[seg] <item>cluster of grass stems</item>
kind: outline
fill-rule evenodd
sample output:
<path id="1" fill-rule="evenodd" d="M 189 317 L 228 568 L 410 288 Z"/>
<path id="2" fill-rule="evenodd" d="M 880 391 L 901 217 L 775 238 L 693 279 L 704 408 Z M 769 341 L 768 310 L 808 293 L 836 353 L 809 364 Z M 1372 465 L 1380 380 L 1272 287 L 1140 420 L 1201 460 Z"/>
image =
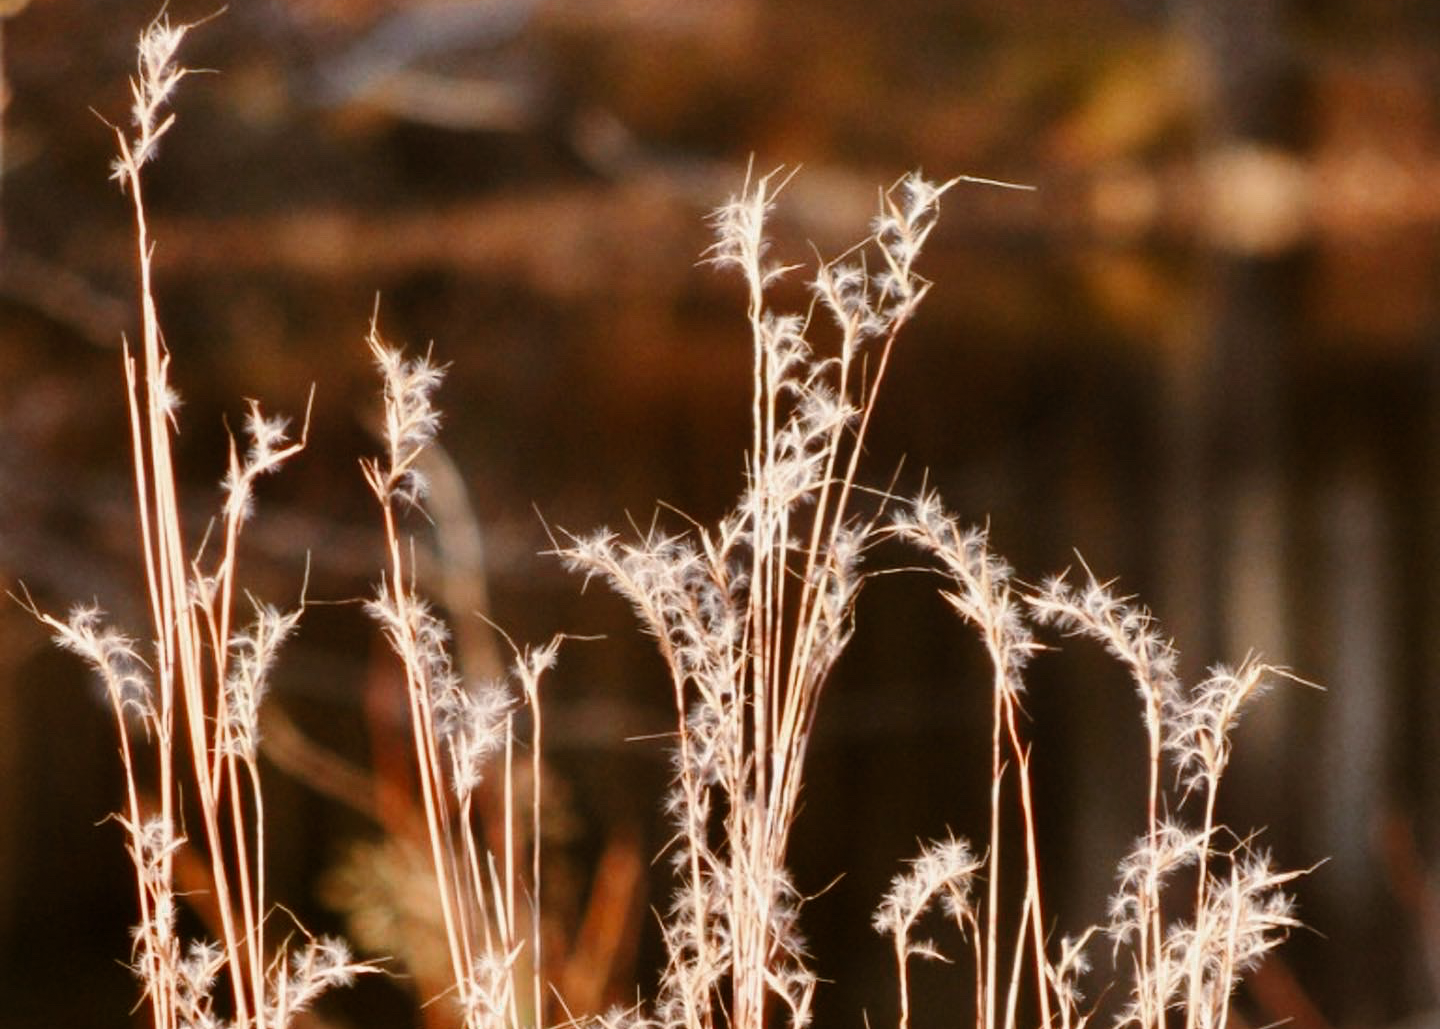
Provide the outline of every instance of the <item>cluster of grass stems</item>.
<path id="1" fill-rule="evenodd" d="M 1148 612 L 1089 574 L 1025 588 L 989 546 L 986 531 L 964 528 L 930 490 L 907 500 L 861 487 L 859 463 L 895 343 L 931 285 L 914 270 L 946 192 L 965 179 L 934 184 L 912 174 L 884 193 L 868 239 L 814 271 L 805 315 L 772 311 L 766 291 L 796 269 L 772 261 L 764 228 L 785 176 L 754 176 L 715 216 L 710 262 L 744 278 L 753 355 L 752 430 L 742 499 L 718 524 L 665 533 L 566 535 L 555 551 L 579 575 L 601 578 L 631 603 L 669 673 L 676 715 L 673 782 L 664 807 L 675 828 L 669 851 L 677 887 L 662 921 L 668 960 L 654 1003 L 579 1019 L 603 1028 L 758 1029 L 769 1022 L 809 1023 L 818 984 L 799 926 L 802 897 L 786 858 L 822 692 L 851 635 L 868 552 L 886 538 L 909 542 L 927 559 L 953 612 L 979 635 L 992 666 L 990 813 L 982 849 L 954 836 L 925 844 L 879 903 L 872 926 L 894 943 L 900 1029 L 909 1028 L 911 959 L 941 956 L 921 924 L 936 909 L 955 924 L 973 962 L 976 1027 L 1080 1029 L 1095 1015 L 1080 993 L 1094 936 L 1111 941 L 1118 1026 L 1223 1029 L 1236 982 L 1297 924 L 1285 885 L 1296 876 L 1216 822 L 1216 801 L 1240 709 L 1284 672 L 1251 659 L 1188 688 L 1178 679 L 1176 653 Z M 298 434 L 251 402 L 242 446 L 232 441 L 221 512 L 196 551 L 187 548 L 171 451 L 177 403 L 154 300 L 141 171 L 174 121 L 164 108 L 186 71 L 175 58 L 187 29 L 159 18 L 142 35 L 133 92 L 134 134 L 118 130 L 114 176 L 133 201 L 144 334 L 138 354 L 124 351 L 137 505 L 153 635 L 144 645 L 106 625 L 97 607 L 76 608 L 64 621 L 35 610 L 63 645 L 96 667 L 114 714 L 126 791 L 122 813 L 139 909 L 132 960 L 157 1028 L 281 1029 L 322 992 L 381 966 L 352 958 L 342 941 L 308 936 L 267 895 L 258 715 L 279 645 L 297 629 L 305 604 L 287 612 L 250 597 L 252 621 L 238 629 L 237 556 L 256 481 L 304 448 L 308 413 Z M 426 497 L 419 461 L 440 426 L 432 398 L 444 371 L 384 343 L 373 320 L 367 343 L 383 378 L 385 454 L 361 465 L 382 514 L 386 554 L 375 595 L 367 605 L 402 665 L 420 794 L 458 1021 L 477 1029 L 544 1025 L 549 1003 L 540 943 L 541 678 L 556 660 L 560 637 L 539 648 L 516 647 L 508 680 L 473 684 L 453 664 L 446 625 L 419 594 L 403 516 Z M 1146 827 L 1120 869 L 1108 922 L 1052 942 L 1043 904 L 1023 680 L 1042 626 L 1098 642 L 1128 670 L 1140 699 L 1149 757 Z M 492 772 L 500 777 L 503 821 L 495 848 L 484 844 L 475 807 L 476 787 Z M 186 846 L 204 856 L 208 895 L 182 899 L 175 886 L 177 853 Z M 517 785 L 516 714 L 528 707 L 529 797 Z M 192 906 L 217 942 L 181 939 L 180 906 Z M 1018 802 L 1021 852 L 1012 858 L 1001 815 Z M 179 830 L 187 817 L 199 822 L 195 839 Z"/>

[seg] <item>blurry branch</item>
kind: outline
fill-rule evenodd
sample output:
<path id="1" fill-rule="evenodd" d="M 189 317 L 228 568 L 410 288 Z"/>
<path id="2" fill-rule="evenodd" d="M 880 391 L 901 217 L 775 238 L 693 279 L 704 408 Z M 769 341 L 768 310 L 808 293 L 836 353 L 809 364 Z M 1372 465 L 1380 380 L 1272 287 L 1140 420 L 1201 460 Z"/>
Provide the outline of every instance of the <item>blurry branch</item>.
<path id="1" fill-rule="evenodd" d="M 641 852 L 639 840 L 632 834 L 619 832 L 608 839 L 593 877 L 590 895 L 570 951 L 560 971 L 558 991 L 575 1011 L 601 1011 L 606 1001 L 606 989 L 633 969 L 639 937 L 635 924 L 645 889 L 645 877 L 648 863 Z"/>
<path id="2" fill-rule="evenodd" d="M 37 255 L 6 246 L 3 259 L 0 263 L 0 297 L 32 310 L 73 332 L 91 345 L 112 349 L 118 346 L 121 335 L 134 321 L 133 306 L 97 288 L 84 277 L 65 267 L 48 261 Z"/>
<path id="3" fill-rule="evenodd" d="M 125 507 L 127 482 L 116 474 L 68 475 L 64 490 L 42 472 L 46 457 L 23 450 L 0 464 L 0 492 L 6 500 L 0 507 L 0 563 L 28 581 L 40 596 L 68 596 L 99 592 L 114 597 L 113 604 L 122 604 L 128 577 L 123 559 L 134 521 Z M 276 502 L 250 531 L 249 548 L 258 566 L 283 565 L 288 576 L 300 562 L 297 540 L 326 541 L 314 550 L 312 560 L 317 575 L 333 580 L 361 580 L 373 537 L 362 528 Z M 207 518 L 199 504 L 186 507 L 186 526 L 205 526 Z M 56 403 L 72 400 L 66 395 L 56 397 Z"/>
<path id="4" fill-rule="evenodd" d="M 498 49 L 519 39 L 531 20 L 536 0 L 504 0 L 493 3 L 418 3 L 379 21 L 352 46 L 317 67 L 314 100 L 327 107 L 360 107 L 378 110 L 396 118 L 454 130 L 519 131 L 529 126 L 536 118 L 535 87 L 529 82 L 503 75 L 445 74 L 427 69 L 425 63 L 461 55 L 466 65 L 493 63 Z"/>
<path id="5" fill-rule="evenodd" d="M 522 83 L 502 80 L 460 78 L 414 70 L 402 70 L 388 74 L 380 81 L 370 85 L 364 94 L 353 101 L 380 110 L 398 119 L 450 130 L 519 132 L 531 127 L 535 119 L 535 104 L 530 90 Z"/>
<path id="6" fill-rule="evenodd" d="M 383 113 L 397 119 L 457 131 L 519 132 L 534 129 L 544 118 L 554 62 L 534 43 L 548 35 L 640 36 L 653 45 L 657 38 L 702 38 L 710 46 L 739 46 L 754 37 L 755 4 L 748 0 L 495 0 L 489 3 L 417 2 L 376 20 L 346 49 L 322 61 L 314 70 L 313 101 L 327 108 L 357 107 Z"/>
<path id="7" fill-rule="evenodd" d="M 1271 953 L 1247 982 L 1247 991 L 1264 1017 L 1271 1020 L 1267 1024 L 1274 1026 L 1284 1025 L 1291 1029 L 1333 1029 L 1332 1024 L 1319 1009 L 1315 1001 L 1298 980 L 1283 954 Z"/>
<path id="8" fill-rule="evenodd" d="M 543 295 L 574 298 L 610 293 L 628 281 L 649 292 L 678 273 L 671 255 L 693 244 L 694 212 L 737 176 L 731 167 L 698 163 L 653 164 L 617 186 L 558 186 L 545 192 L 459 201 L 425 208 L 376 210 L 336 205 L 265 214 L 163 220 L 156 226 L 168 243 L 156 256 L 157 266 L 172 280 L 204 278 L 219 273 L 262 271 L 337 279 L 391 275 L 429 266 L 516 281 Z M 999 232 L 1046 237 L 1058 233 L 1122 240 L 1144 236 L 1197 237 L 1228 251 L 1269 252 L 1312 237 L 1339 241 L 1440 222 L 1440 155 L 1428 167 L 1384 161 L 1373 154 L 1333 155 L 1310 163 L 1254 149 L 1217 155 L 1204 163 L 1157 169 L 1115 166 L 1085 180 L 1058 182 L 1017 175 L 1042 187 L 1025 201 L 996 205 L 984 190 L 960 194 L 968 237 Z M 795 231 L 824 247 L 869 210 L 870 193 L 857 172 L 813 169 L 793 189 L 787 214 Z M 128 242 L 119 234 L 93 249 L 98 260 L 111 262 Z"/>
<path id="9" fill-rule="evenodd" d="M 428 511 L 434 524 L 435 555 L 430 577 L 444 606 L 451 614 L 451 622 L 461 666 L 472 679 L 499 679 L 506 670 L 494 629 L 478 616 L 492 617 L 486 567 L 486 551 L 480 523 L 469 498 L 464 478 L 450 454 L 438 443 L 433 443 L 419 461 L 430 488 Z"/>
<path id="10" fill-rule="evenodd" d="M 679 161 L 651 165 L 616 186 L 559 186 L 544 192 L 456 201 L 443 206 L 379 211 L 337 205 L 234 217 L 157 219 L 157 231 L 164 231 L 167 246 L 156 254 L 157 266 L 176 281 L 244 271 L 292 273 L 335 279 L 378 277 L 424 267 L 441 267 L 521 282 L 543 294 L 572 297 L 614 292 L 619 277 L 647 293 L 689 270 L 668 255 L 699 251 L 695 217 L 743 173 L 723 163 Z M 874 196 L 869 177 L 838 170 L 810 170 L 806 183 L 791 190 L 790 221 L 798 232 L 823 246 L 844 238 L 846 228 L 871 216 Z M 129 243 L 119 235 L 96 246 L 95 258 L 107 263 Z"/>
<path id="11" fill-rule="evenodd" d="M 431 58 L 458 53 L 472 54 L 492 51 L 518 37 L 527 27 L 536 5 L 535 0 L 501 0 L 485 4 L 423 2 L 405 6 L 371 26 L 355 43 L 317 68 L 322 100 L 336 105 L 364 96 L 389 76 Z"/>
<path id="12" fill-rule="evenodd" d="M 1395 809 L 1380 816 L 1375 827 L 1376 842 L 1385 862 L 1390 892 L 1402 910 L 1411 913 L 1415 923 L 1417 937 L 1433 997 L 1440 998 L 1440 893 L 1436 889 L 1433 873 L 1427 868 L 1412 818 Z"/>
<path id="13" fill-rule="evenodd" d="M 378 824 L 381 820 L 379 808 L 389 811 L 408 811 L 407 795 L 403 789 L 375 777 L 334 752 L 310 740 L 279 707 L 271 707 L 264 715 L 261 749 L 263 754 L 287 775 Z M 391 798 L 379 798 L 377 794 L 388 790 L 396 795 Z M 415 836 L 419 836 L 424 829 L 417 821 L 413 827 Z"/>
<path id="14" fill-rule="evenodd" d="M 194 278 L 221 272 L 252 270 L 299 273 L 325 278 L 367 278 L 432 265 L 521 280 L 547 294 L 586 295 L 613 286 L 616 267 L 634 261 L 647 272 L 662 261 L 666 243 L 693 235 L 694 207 L 675 201 L 675 187 L 663 182 L 636 182 L 622 188 L 560 187 L 539 195 L 490 197 L 422 208 L 378 211 L 344 206 L 315 207 L 267 215 L 171 220 L 163 224 L 168 246 L 156 256 L 170 275 Z M 649 238 L 650 245 L 639 249 L 630 245 L 638 234 Z M 117 236 L 113 244 L 117 251 L 124 241 Z"/>

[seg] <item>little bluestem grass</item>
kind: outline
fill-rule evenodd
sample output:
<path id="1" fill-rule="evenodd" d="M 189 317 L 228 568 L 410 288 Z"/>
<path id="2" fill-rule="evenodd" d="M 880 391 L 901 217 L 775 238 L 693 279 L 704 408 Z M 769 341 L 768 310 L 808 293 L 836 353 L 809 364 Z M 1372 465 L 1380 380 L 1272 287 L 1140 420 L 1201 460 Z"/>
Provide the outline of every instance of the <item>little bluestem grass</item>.
<path id="1" fill-rule="evenodd" d="M 878 904 L 871 924 L 894 944 L 900 1029 L 911 1026 L 910 961 L 943 956 L 922 921 L 936 911 L 954 923 L 970 952 L 976 1029 L 1080 1028 L 1096 1016 L 1081 988 L 1119 998 L 1114 1024 L 1149 1029 L 1224 1029 L 1238 980 L 1299 925 L 1287 887 L 1297 875 L 1216 821 L 1217 800 L 1241 710 L 1287 672 L 1252 658 L 1186 687 L 1173 648 L 1149 612 L 1088 573 L 1027 588 L 990 548 L 988 532 L 964 527 L 933 491 L 905 500 L 867 487 L 859 469 L 896 343 L 932 286 L 916 269 L 948 192 L 972 178 L 935 183 L 910 174 L 882 193 L 867 239 L 812 272 L 806 313 L 773 310 L 769 290 L 798 269 L 775 261 L 765 225 L 791 173 L 754 176 L 714 214 L 709 263 L 743 279 L 752 359 L 751 436 L 738 505 L 714 526 L 566 535 L 555 552 L 579 576 L 602 579 L 627 600 L 658 648 L 675 708 L 673 779 L 663 807 L 674 829 L 668 850 L 677 885 L 660 927 L 668 957 L 654 1002 L 586 1018 L 603 1029 L 760 1029 L 770 1022 L 807 1026 L 820 986 L 801 927 L 804 894 L 787 861 L 820 701 L 853 631 L 876 543 L 898 539 L 919 551 L 956 616 L 978 635 L 991 664 L 990 791 L 983 847 L 955 834 L 921 845 Z M 251 623 L 238 629 L 236 567 L 256 482 L 304 449 L 307 431 L 249 405 L 242 446 L 232 441 L 212 548 L 186 549 L 171 447 L 179 407 L 155 304 L 141 171 L 175 121 L 166 108 L 187 71 L 176 59 L 188 29 L 160 17 L 142 34 L 132 93 L 133 133 L 118 130 L 113 176 L 133 201 L 143 334 L 138 356 L 123 352 L 142 556 L 149 593 L 152 633 L 143 643 L 108 625 L 97 606 L 79 606 L 64 620 L 30 609 L 101 677 L 117 730 L 125 796 L 117 821 L 125 829 L 138 907 L 132 959 L 156 1029 L 283 1029 L 321 993 L 374 969 L 337 940 L 278 932 L 266 881 L 258 716 L 282 642 L 299 630 L 305 597 L 290 611 L 250 596 Z M 508 676 L 481 684 L 466 679 L 450 656 L 450 628 L 418 591 L 404 517 L 426 501 L 421 458 L 441 427 L 434 396 L 445 375 L 429 354 L 413 358 L 382 339 L 375 317 L 367 342 L 382 381 L 384 454 L 361 464 L 384 521 L 384 571 L 366 608 L 401 663 L 434 889 L 450 967 L 449 1013 L 468 1029 L 520 1029 L 547 1024 L 549 1005 L 541 940 L 542 679 L 555 664 L 561 636 L 538 648 L 515 646 Z M 1132 676 L 1149 757 L 1145 831 L 1120 862 L 1108 921 L 1055 939 L 1043 900 L 1024 679 L 1045 631 L 1099 642 Z M 193 846 L 208 870 L 216 939 L 180 939 L 174 859 Z M 475 791 L 494 775 L 504 802 L 498 847 L 483 844 Z M 517 776 L 515 726 L 522 707 L 530 728 L 528 776 Z M 1089 952 L 1108 939 L 1114 974 L 1096 985 Z M 181 791 L 199 814 L 196 840 L 179 833 Z M 1021 847 L 1013 857 L 1001 816 L 1018 804 Z M 1175 887 L 1179 870 L 1193 872 L 1193 888 Z"/>

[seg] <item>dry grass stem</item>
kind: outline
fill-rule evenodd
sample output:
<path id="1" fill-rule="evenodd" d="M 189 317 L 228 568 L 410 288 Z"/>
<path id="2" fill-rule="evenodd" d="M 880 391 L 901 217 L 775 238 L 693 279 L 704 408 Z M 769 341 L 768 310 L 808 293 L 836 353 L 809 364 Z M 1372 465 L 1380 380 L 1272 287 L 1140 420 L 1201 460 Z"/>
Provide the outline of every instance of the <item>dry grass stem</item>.
<path id="1" fill-rule="evenodd" d="M 233 441 L 224 480 L 219 553 L 212 557 L 187 549 L 171 446 L 179 400 L 169 378 L 170 360 L 152 291 L 152 244 L 148 235 L 141 172 L 176 119 L 165 109 L 188 70 L 176 62 L 178 50 L 191 26 L 173 25 L 162 14 L 140 37 L 137 75 L 131 80 L 133 138 L 118 129 L 112 175 L 131 199 L 135 221 L 143 338 L 139 358 L 124 348 L 136 497 L 152 622 L 148 659 L 134 640 L 103 623 L 98 607 L 76 607 L 64 621 L 39 613 L 60 645 L 83 656 L 99 672 L 114 713 L 126 790 L 125 810 L 118 820 L 127 833 L 139 909 L 132 966 L 142 982 L 156 1029 L 217 1025 L 282 1029 L 320 993 L 373 968 L 352 960 L 343 942 L 314 938 L 299 953 L 267 938 L 264 808 L 258 757 L 258 716 L 280 645 L 297 627 L 303 606 L 287 613 L 251 597 L 255 618 L 247 628 L 232 632 L 240 531 L 252 511 L 254 483 L 304 449 L 305 431 L 292 440 L 285 420 L 266 416 L 254 402 L 247 413 L 245 453 Z M 224 938 L 218 943 L 179 939 L 174 857 L 186 845 L 204 853 Z M 177 833 L 182 786 L 198 810 L 202 836 L 193 842 Z M 147 787 L 137 749 L 153 749 L 156 775 Z M 227 1003 L 217 1006 L 216 990 L 228 990 Z"/>
<path id="2" fill-rule="evenodd" d="M 944 954 L 925 920 L 940 911 L 968 947 L 976 1029 L 1083 1029 L 1095 1014 L 1082 997 L 1092 936 L 1108 936 L 1121 988 L 1117 1025 L 1155 1029 L 1226 1029 L 1237 982 L 1299 924 L 1288 889 L 1300 872 L 1277 870 L 1266 852 L 1217 823 L 1217 798 L 1242 710 L 1288 672 L 1250 657 L 1189 687 L 1179 679 L 1176 651 L 1147 609 L 1089 574 L 1026 588 L 991 547 L 988 530 L 966 528 L 930 490 L 906 501 L 867 487 L 859 467 L 897 340 L 932 286 L 916 269 L 947 193 L 966 178 L 937 183 L 909 174 L 881 194 L 865 240 L 814 270 L 805 314 L 774 310 L 770 290 L 798 268 L 775 261 L 765 225 L 792 172 L 752 173 L 711 219 L 717 237 L 705 259 L 743 280 L 752 363 L 751 430 L 737 506 L 712 526 L 566 536 L 556 553 L 587 581 L 597 576 L 628 601 L 657 646 L 674 703 L 673 779 L 664 803 L 676 886 L 661 927 L 668 958 L 654 1002 L 590 1018 L 599 1029 L 760 1029 L 777 1019 L 799 1029 L 810 1023 L 819 984 L 800 925 L 803 894 L 787 863 L 821 697 L 854 631 L 857 602 L 877 543 L 896 539 L 921 551 L 950 609 L 978 636 L 990 663 L 989 807 L 978 846 L 955 834 L 922 845 L 878 904 L 872 926 L 891 940 L 898 978 L 898 1029 L 913 1025 L 910 961 Z M 156 1029 L 285 1029 L 323 993 L 374 969 L 337 940 L 279 931 L 266 875 L 265 794 L 259 764 L 260 714 L 283 643 L 300 629 L 307 587 L 288 611 L 245 592 L 238 575 L 241 541 L 259 482 L 305 449 L 310 412 L 295 426 L 251 401 L 221 482 L 222 504 L 203 545 L 189 547 L 172 452 L 179 404 L 155 301 L 142 171 L 176 121 L 168 106 L 188 72 L 177 57 L 189 29 L 160 17 L 140 37 L 129 132 L 117 129 L 113 174 L 133 204 L 143 334 L 136 353 L 124 348 L 133 474 L 151 626 L 143 641 L 109 625 L 97 605 L 77 606 L 62 620 L 23 604 L 99 675 L 116 727 L 125 794 L 116 820 L 125 832 L 138 910 L 132 958 Z M 542 682 L 555 664 L 562 636 L 536 648 L 513 644 L 507 673 L 478 681 L 453 657 L 450 626 L 420 593 L 405 518 L 427 502 L 424 456 L 441 427 L 434 399 L 446 369 L 383 340 L 376 308 L 366 342 L 382 382 L 382 454 L 361 464 L 383 520 L 383 570 L 366 609 L 400 661 L 423 828 L 415 834 L 433 886 L 453 1016 L 468 1029 L 525 1029 L 549 1022 L 541 938 Z M 1149 765 L 1144 830 L 1120 863 L 1107 923 L 1054 940 L 1043 891 L 1025 676 L 1044 630 L 1097 641 L 1127 670 L 1138 694 Z M 175 860 L 191 847 L 206 871 L 218 922 L 217 940 L 181 939 Z"/>

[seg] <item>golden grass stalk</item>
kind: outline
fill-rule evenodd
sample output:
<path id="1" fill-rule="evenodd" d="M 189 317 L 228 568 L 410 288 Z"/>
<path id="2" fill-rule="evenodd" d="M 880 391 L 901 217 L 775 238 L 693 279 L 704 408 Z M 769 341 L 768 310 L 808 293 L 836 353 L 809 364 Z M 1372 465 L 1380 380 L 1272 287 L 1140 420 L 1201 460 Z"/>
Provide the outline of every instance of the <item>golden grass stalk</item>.
<path id="1" fill-rule="evenodd" d="M 118 153 L 111 175 L 131 198 L 136 234 L 142 342 L 138 359 L 126 342 L 123 352 L 138 519 L 152 622 L 148 661 L 132 639 L 102 624 L 98 607 L 76 607 L 65 621 L 35 612 L 53 631 L 58 643 L 87 659 L 100 673 L 115 716 L 127 796 L 120 822 L 128 834 L 139 909 L 133 966 L 144 985 L 156 1029 L 214 1023 L 217 983 L 228 987 L 232 1024 L 243 1029 L 282 1029 L 320 993 L 371 968 L 353 961 L 339 940 L 312 939 L 299 951 L 268 942 L 263 790 L 258 764 L 258 714 L 278 648 L 298 623 L 302 608 L 285 613 L 252 598 L 255 621 L 240 631 L 233 630 L 238 551 L 242 525 L 251 513 L 254 482 L 304 449 L 308 415 L 297 440 L 289 438 L 286 420 L 268 417 L 252 402 L 246 421 L 247 450 L 242 454 L 232 437 L 218 554 L 211 559 L 187 549 L 171 441 L 179 405 L 153 292 L 152 255 L 141 172 L 176 119 L 165 109 L 188 72 L 176 59 L 190 25 L 173 25 L 162 14 L 139 37 L 137 74 L 131 79 L 133 136 L 115 128 Z M 199 812 L 203 848 L 220 925 L 220 945 L 195 940 L 186 950 L 177 934 L 174 856 L 188 841 L 176 832 L 182 783 Z M 137 727 L 155 752 L 156 775 L 149 790 L 140 784 Z M 177 718 L 189 761 L 176 754 Z"/>
<path id="2" fill-rule="evenodd" d="M 561 637 L 539 648 L 513 647 L 511 676 L 518 689 L 505 682 L 466 683 L 450 657 L 448 628 L 415 590 L 413 564 L 399 525 L 402 512 L 421 504 L 428 488 L 418 462 L 439 429 L 440 417 L 431 400 L 444 375 L 429 356 L 410 358 L 384 342 L 373 319 L 367 342 L 383 378 L 385 457 L 363 462 L 363 473 L 381 507 L 389 567 L 367 609 L 380 625 L 402 664 L 411 718 L 412 739 L 431 856 L 456 998 L 467 1027 L 521 1029 L 524 1007 L 537 1025 L 544 1007 L 539 910 L 541 895 L 541 851 L 539 825 L 542 787 L 540 681 L 556 659 Z M 475 791 L 496 754 L 503 778 L 503 843 L 497 856 L 477 838 Z M 530 713 L 530 821 L 523 826 L 517 808 L 513 727 L 516 692 Z M 530 849 L 529 884 L 521 885 L 525 847 Z M 531 968 L 529 990 L 518 981 L 521 968 Z"/>

